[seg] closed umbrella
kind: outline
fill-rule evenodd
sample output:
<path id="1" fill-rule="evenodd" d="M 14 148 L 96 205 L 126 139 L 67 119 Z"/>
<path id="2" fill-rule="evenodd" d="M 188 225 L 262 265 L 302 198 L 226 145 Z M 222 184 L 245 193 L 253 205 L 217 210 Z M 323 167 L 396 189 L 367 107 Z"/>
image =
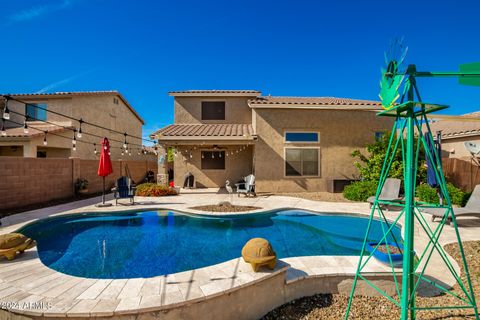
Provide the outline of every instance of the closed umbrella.
<path id="1" fill-rule="evenodd" d="M 111 206 L 111 204 L 110 203 L 106 204 L 105 201 L 105 177 L 109 175 L 113 172 L 112 165 L 109 153 L 109 142 L 107 138 L 105 137 L 102 142 L 102 150 L 99 163 L 98 172 L 98 176 L 101 176 L 103 179 L 103 187 L 102 204 L 97 205 L 101 207 L 106 206 Z"/>
<path id="2" fill-rule="evenodd" d="M 443 204 L 443 197 L 440 187 L 439 189 L 440 183 L 435 174 L 435 167 L 441 167 L 441 135 L 438 131 L 437 136 L 437 141 L 433 141 L 432 136 L 427 134 L 426 136 L 426 142 L 431 155 L 433 159 L 434 163 L 431 163 L 429 157 L 425 154 L 426 158 L 427 168 L 427 182 L 432 188 L 436 188 L 438 195 L 440 199 L 440 204 Z"/>

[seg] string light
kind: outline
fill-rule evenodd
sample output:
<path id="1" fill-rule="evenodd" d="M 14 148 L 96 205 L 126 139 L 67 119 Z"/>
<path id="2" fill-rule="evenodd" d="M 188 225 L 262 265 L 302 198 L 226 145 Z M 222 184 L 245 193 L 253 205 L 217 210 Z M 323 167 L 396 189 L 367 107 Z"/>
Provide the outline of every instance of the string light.
<path id="1" fill-rule="evenodd" d="M 73 145 L 72 150 L 75 151 L 76 151 L 76 145 Z"/>
<path id="2" fill-rule="evenodd" d="M 128 145 L 127 147 L 127 134 L 125 131 L 124 136 L 124 144 L 123 145 L 124 149 L 127 149 Z"/>
<path id="3" fill-rule="evenodd" d="M 219 153 L 219 158 L 222 158 L 221 151 Z"/>
<path id="4" fill-rule="evenodd" d="M 97 155 L 97 151 L 98 152 L 96 148 L 96 143 L 93 143 L 94 147 L 94 154 Z"/>
<path id="5" fill-rule="evenodd" d="M 27 126 L 27 122 L 25 119 L 24 124 L 24 129 L 23 130 L 25 134 L 28 134 L 29 133 L 28 124 Z"/>
<path id="6" fill-rule="evenodd" d="M 48 142 L 47 141 L 47 132 L 45 132 L 44 136 L 43 145 L 46 146 L 47 146 Z"/>
<path id="7" fill-rule="evenodd" d="M 5 99 L 5 106 L 3 114 L 3 119 L 8 120 L 10 119 L 10 115 L 8 107 L 8 102 L 9 100 L 6 96 Z"/>
<path id="8" fill-rule="evenodd" d="M 7 135 L 5 127 L 5 121 L 6 120 L 2 119 L 2 126 L 0 132 L 1 130 L 1 135 L 4 136 L 6 136 Z"/>
<path id="9" fill-rule="evenodd" d="M 73 136 L 72 143 L 75 147 L 77 141 L 76 140 L 76 131 L 78 130 L 74 129 L 73 132 Z"/>
<path id="10" fill-rule="evenodd" d="M 82 125 L 83 121 L 82 118 L 80 118 L 79 123 L 79 129 L 77 135 L 77 136 L 79 139 L 82 138 Z"/>

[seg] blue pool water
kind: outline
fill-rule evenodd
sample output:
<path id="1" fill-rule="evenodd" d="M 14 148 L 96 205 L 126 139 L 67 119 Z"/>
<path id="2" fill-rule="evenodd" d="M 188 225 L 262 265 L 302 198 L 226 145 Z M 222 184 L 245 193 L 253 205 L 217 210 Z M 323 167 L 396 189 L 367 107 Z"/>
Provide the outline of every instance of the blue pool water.
<path id="1" fill-rule="evenodd" d="M 270 241 L 279 258 L 298 256 L 327 255 L 359 255 L 368 219 L 355 216 L 318 214 L 296 210 L 286 210 L 265 214 L 230 217 L 215 217 L 193 216 L 171 211 L 149 211 L 122 213 L 69 215 L 41 220 L 23 227 L 20 231 L 37 241 L 39 256 L 43 263 L 53 269 L 71 275 L 92 278 L 128 278 L 151 277 L 204 267 L 239 257 L 244 243 L 253 237 L 263 237 Z M 379 241 L 382 236 L 381 222 L 375 220 L 369 241 Z M 394 232 L 396 238 L 401 240 L 400 229 L 396 226 Z"/>

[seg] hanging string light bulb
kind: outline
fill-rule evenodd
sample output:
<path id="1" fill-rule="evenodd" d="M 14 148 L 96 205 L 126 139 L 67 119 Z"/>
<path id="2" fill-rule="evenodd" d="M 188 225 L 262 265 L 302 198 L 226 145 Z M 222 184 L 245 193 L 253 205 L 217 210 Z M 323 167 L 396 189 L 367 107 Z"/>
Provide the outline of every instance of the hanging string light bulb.
<path id="1" fill-rule="evenodd" d="M 76 134 L 77 130 L 75 128 L 73 131 L 73 137 L 72 142 L 73 146 L 76 146 L 76 141 L 77 143 L 76 138 Z"/>
<path id="2" fill-rule="evenodd" d="M 125 131 L 124 136 L 124 141 L 123 148 L 126 149 L 128 148 L 127 141 L 127 134 Z"/>
<path id="3" fill-rule="evenodd" d="M 44 135 L 43 145 L 46 146 L 47 146 L 48 142 L 47 141 L 47 132 L 45 132 Z"/>
<path id="4" fill-rule="evenodd" d="M 83 121 L 82 118 L 80 118 L 79 123 L 79 129 L 77 134 L 77 138 L 80 138 L 78 139 L 82 138 L 82 125 Z"/>
<path id="5" fill-rule="evenodd" d="M 6 120 L 2 119 L 2 124 L 1 128 L 0 132 L 1 130 L 1 135 L 4 136 L 8 135 L 7 134 L 5 127 L 5 121 Z"/>
<path id="6" fill-rule="evenodd" d="M 201 152 L 201 158 L 204 159 L 204 152 Z"/>
<path id="7" fill-rule="evenodd" d="M 222 158 L 222 152 L 220 150 L 219 154 L 219 158 Z"/>
<path id="8" fill-rule="evenodd" d="M 124 156 L 124 152 L 122 148 L 121 155 L 122 156 Z"/>
<path id="9" fill-rule="evenodd" d="M 96 143 L 93 143 L 94 147 L 94 153 L 96 156 L 98 152 L 96 148 Z"/>
<path id="10" fill-rule="evenodd" d="M 24 128 L 23 130 L 26 135 L 27 133 L 28 135 L 29 131 L 26 119 L 25 118 L 24 124 Z"/>
<path id="11" fill-rule="evenodd" d="M 5 97 L 5 106 L 3 114 L 3 119 L 8 120 L 10 119 L 10 113 L 8 108 L 8 104 L 9 98 L 7 97 Z"/>
<path id="12" fill-rule="evenodd" d="M 211 154 L 213 155 L 211 156 L 213 160 L 214 158 L 214 152 L 212 150 Z"/>

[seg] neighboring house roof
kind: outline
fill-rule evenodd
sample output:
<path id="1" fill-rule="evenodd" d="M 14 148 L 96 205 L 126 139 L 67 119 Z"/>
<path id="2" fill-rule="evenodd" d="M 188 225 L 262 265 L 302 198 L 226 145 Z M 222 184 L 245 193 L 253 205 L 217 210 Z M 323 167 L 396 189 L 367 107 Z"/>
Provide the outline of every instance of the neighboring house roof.
<path id="1" fill-rule="evenodd" d="M 249 106 L 253 108 L 323 108 L 342 107 L 342 109 L 350 109 L 373 110 L 381 110 L 381 102 L 377 101 L 342 98 L 328 97 L 293 97 L 271 96 L 264 96 L 249 100 Z"/>
<path id="2" fill-rule="evenodd" d="M 260 96 L 262 92 L 255 90 L 185 90 L 183 91 L 173 91 L 169 92 L 169 96 L 240 96 L 253 97 Z"/>
<path id="3" fill-rule="evenodd" d="M 24 127 L 18 127 L 8 128 L 5 130 L 7 135 L 2 137 L 19 138 L 30 138 L 44 135 L 44 131 L 47 131 L 51 133 L 57 133 L 65 131 L 72 127 L 70 122 L 68 125 L 56 125 L 47 123 L 39 122 L 29 122 L 28 126 L 29 128 L 28 133 L 24 133 Z"/>
<path id="4" fill-rule="evenodd" d="M 5 95 L 13 97 L 19 99 L 28 99 L 32 98 L 39 99 L 45 98 L 45 99 L 58 97 L 60 98 L 64 97 L 81 96 L 118 96 L 125 104 L 134 115 L 139 119 L 142 124 L 145 124 L 144 120 L 140 116 L 135 110 L 121 93 L 115 90 L 108 90 L 106 91 L 91 91 L 69 92 L 64 92 L 42 93 L 22 93 L 2 94 L 0 95 Z"/>
<path id="5" fill-rule="evenodd" d="M 177 140 L 186 139 L 190 140 L 195 139 L 203 140 L 208 139 L 243 140 L 251 140 L 254 133 L 253 128 L 251 124 L 174 124 L 163 128 L 153 133 L 151 136 L 156 136 L 160 140 Z"/>
<path id="6" fill-rule="evenodd" d="M 442 131 L 441 132 L 442 139 L 450 139 L 462 137 L 476 136 L 480 135 L 480 112 L 472 112 L 474 113 L 465 114 L 461 116 L 438 116 L 438 120 L 431 123 L 430 126 L 433 134 L 438 131 Z"/>

